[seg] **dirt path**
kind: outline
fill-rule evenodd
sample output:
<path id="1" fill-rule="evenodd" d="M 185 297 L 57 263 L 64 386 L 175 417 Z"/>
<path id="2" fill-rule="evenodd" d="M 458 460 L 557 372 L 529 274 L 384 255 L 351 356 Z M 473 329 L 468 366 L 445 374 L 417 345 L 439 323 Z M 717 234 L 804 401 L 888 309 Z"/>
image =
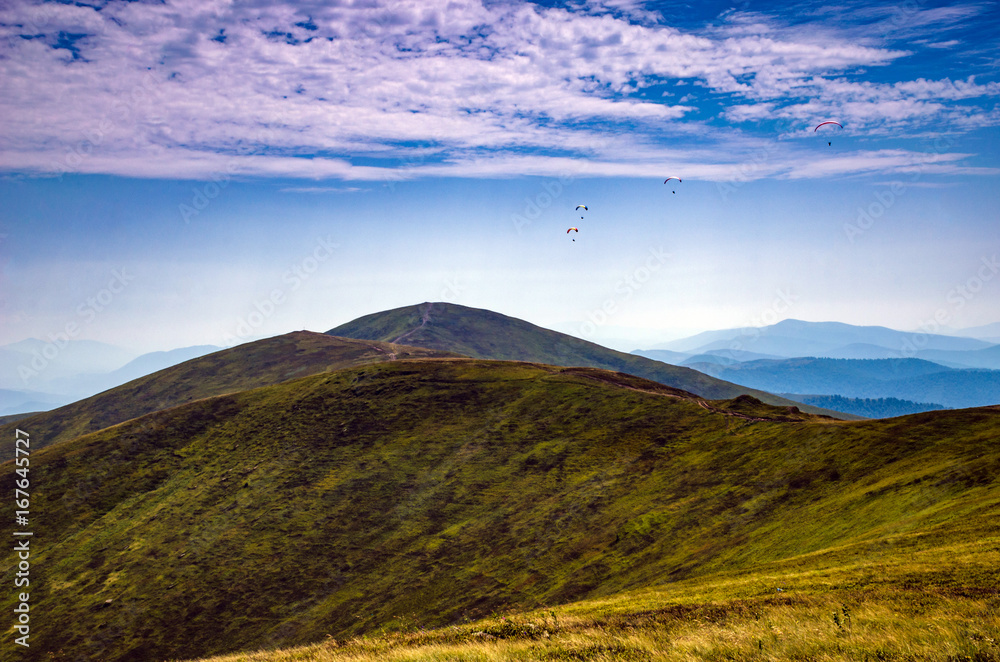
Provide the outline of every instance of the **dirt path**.
<path id="1" fill-rule="evenodd" d="M 386 355 L 391 362 L 397 359 L 396 352 L 387 352 L 382 348 L 376 345 L 371 345 L 370 348 L 375 351 L 382 354 Z"/>
<path id="2" fill-rule="evenodd" d="M 433 307 L 433 303 L 429 303 L 422 315 L 422 320 L 419 326 L 405 333 L 390 341 L 393 344 L 401 344 L 403 340 L 414 334 L 425 326 L 431 319 L 430 314 Z"/>

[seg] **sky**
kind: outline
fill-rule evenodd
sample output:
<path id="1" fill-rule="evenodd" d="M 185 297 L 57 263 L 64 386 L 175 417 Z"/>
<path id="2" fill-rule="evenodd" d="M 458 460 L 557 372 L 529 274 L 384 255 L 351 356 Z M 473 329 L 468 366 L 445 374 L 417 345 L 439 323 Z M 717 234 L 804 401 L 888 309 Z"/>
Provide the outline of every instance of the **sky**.
<path id="1" fill-rule="evenodd" d="M 0 346 L 33 337 L 51 342 L 95 339 L 141 352 L 204 344 L 226 345 L 299 329 L 323 331 L 369 313 L 433 300 L 486 308 L 627 351 L 711 329 L 767 325 L 786 318 L 941 331 L 1000 322 L 1000 5 L 994 2 L 634 2 L 626 0 L 556 2 L 359 0 L 334 2 L 112 1 L 47 2 L 7 0 L 0 13 Z"/>

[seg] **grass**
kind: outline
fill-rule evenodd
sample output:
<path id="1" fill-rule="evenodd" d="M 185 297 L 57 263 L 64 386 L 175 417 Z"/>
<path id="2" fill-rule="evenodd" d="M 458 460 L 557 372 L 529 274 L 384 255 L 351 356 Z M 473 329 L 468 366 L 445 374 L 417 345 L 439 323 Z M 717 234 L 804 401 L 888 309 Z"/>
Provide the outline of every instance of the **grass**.
<path id="1" fill-rule="evenodd" d="M 406 343 L 483 359 L 528 361 L 561 366 L 584 366 L 628 373 L 714 399 L 733 398 L 741 394 L 747 394 L 768 403 L 781 406 L 797 406 L 812 413 L 831 415 L 841 419 L 856 420 L 860 417 L 801 404 L 766 392 L 737 385 L 685 367 L 670 365 L 640 356 L 617 351 L 565 334 L 542 328 L 521 320 L 489 311 L 447 303 L 437 302 L 405 307 L 364 316 L 328 331 L 330 335 L 382 341 L 389 341 L 406 333 Z"/>
<path id="2" fill-rule="evenodd" d="M 455 359 L 390 362 L 319 374 L 167 409 L 31 453 L 32 510 L 39 512 L 32 562 L 46 578 L 32 587 L 33 635 L 46 646 L 17 653 L 22 660 L 44 659 L 47 652 L 107 661 L 191 658 L 232 651 L 294 646 L 336 637 L 339 646 L 322 654 L 379 654 L 422 655 L 421 646 L 460 647 L 440 659 L 496 649 L 508 659 L 592 659 L 623 654 L 625 645 L 656 655 L 679 655 L 677 632 L 688 632 L 684 650 L 696 660 L 699 646 L 721 646 L 732 626 L 734 652 L 754 637 L 792 653 L 808 638 L 764 640 L 754 609 L 780 624 L 786 609 L 817 628 L 826 621 L 823 647 L 870 631 L 893 630 L 886 614 L 928 601 L 946 627 L 993 618 L 998 594 L 997 517 L 1000 512 L 1000 409 L 936 412 L 883 421 L 843 422 L 804 416 L 746 398 L 704 402 L 666 386 L 609 371 Z M 497 637 L 496 612 L 529 624 L 507 637 Z M 838 605 L 850 605 L 853 630 L 843 634 L 831 617 Z M 533 635 L 554 609 L 560 625 L 548 638 Z M 0 474 L 0 491 L 13 492 L 13 467 Z M 10 574 L 17 558 L 9 549 L 1 562 Z M 0 595 L 0 609 L 13 609 L 10 592 Z M 701 627 L 716 634 L 698 644 Z M 642 628 L 613 625 L 636 620 Z"/>
<path id="3" fill-rule="evenodd" d="M 241 345 L 190 360 L 55 410 L 8 420 L 0 418 L 0 452 L 4 458 L 13 456 L 14 429 L 18 426 L 32 429 L 34 447 L 38 448 L 78 437 L 142 415 L 187 403 L 202 398 L 243 391 L 308 375 L 389 360 L 391 356 L 410 358 L 455 356 L 451 353 L 383 343 L 330 337 L 324 334 L 300 331 Z"/>
<path id="4" fill-rule="evenodd" d="M 974 549 L 943 548 L 923 551 L 919 563 L 911 565 L 905 556 L 895 557 L 886 570 L 867 584 L 857 568 L 828 566 L 803 572 L 772 573 L 767 570 L 730 577 L 705 577 L 659 588 L 622 594 L 602 601 L 585 601 L 551 609 L 497 616 L 471 623 L 426 631 L 414 622 L 396 631 L 346 639 L 328 638 L 325 642 L 311 646 L 214 657 L 201 662 L 370 662 L 381 661 L 654 660 L 685 662 L 696 660 L 807 660 L 852 662 L 866 660 L 990 661 L 1000 659 L 1000 598 L 995 590 L 979 597 L 960 594 L 932 582 L 920 587 L 904 587 L 915 568 L 960 562 L 984 562 Z M 995 543 L 989 558 L 996 568 L 997 547 Z M 969 587 L 985 579 L 973 573 Z"/>

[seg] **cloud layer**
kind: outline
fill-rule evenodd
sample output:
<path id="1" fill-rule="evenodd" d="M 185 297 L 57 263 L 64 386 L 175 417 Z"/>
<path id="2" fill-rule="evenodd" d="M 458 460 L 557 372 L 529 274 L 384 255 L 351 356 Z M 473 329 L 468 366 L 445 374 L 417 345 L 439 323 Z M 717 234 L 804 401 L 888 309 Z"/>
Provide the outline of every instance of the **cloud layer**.
<path id="1" fill-rule="evenodd" d="M 397 179 L 424 176 L 488 177 L 572 172 L 611 176 L 654 176 L 681 167 L 693 177 L 725 181 L 763 146 L 777 156 L 740 177 L 812 177 L 873 171 L 898 172 L 921 162 L 928 172 L 993 173 L 966 163 L 969 155 L 862 143 L 889 135 L 964 132 L 1000 125 L 998 82 L 977 80 L 978 69 L 966 67 L 961 77 L 893 77 L 894 69 L 917 51 L 950 52 L 965 46 L 957 29 L 984 11 L 978 5 L 857 11 L 857 25 L 832 20 L 821 6 L 793 24 L 766 13 L 728 12 L 709 24 L 685 27 L 636 3 L 590 4 L 585 10 L 475 0 L 269 3 L 180 0 L 166 3 L 104 2 L 94 6 L 30 2 L 6 4 L 0 13 L 0 170 L 30 173 L 86 172 L 148 177 L 205 179 L 241 175 L 353 180 Z M 838 117 L 856 143 L 834 160 L 803 147 L 816 120 Z M 911 46 L 901 48 L 886 35 L 907 39 Z"/>

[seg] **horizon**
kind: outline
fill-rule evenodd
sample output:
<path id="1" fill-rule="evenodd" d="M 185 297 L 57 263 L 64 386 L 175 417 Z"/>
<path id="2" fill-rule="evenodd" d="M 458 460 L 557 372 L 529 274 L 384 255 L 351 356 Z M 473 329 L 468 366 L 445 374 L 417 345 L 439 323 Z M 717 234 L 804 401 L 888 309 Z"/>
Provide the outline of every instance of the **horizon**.
<path id="1" fill-rule="evenodd" d="M 672 2 L 525 2 L 397 3 L 343 8 L 308 2 L 254 8 L 213 3 L 190 7 L 103 1 L 90 5 L 18 2 L 0 9 L 0 317 L 0 345 L 65 335 L 148 352 L 311 330 L 322 332 L 358 317 L 423 301 L 444 301 L 493 311 L 605 345 L 658 337 L 661 343 L 712 330 L 758 327 L 793 318 L 943 334 L 1000 323 L 998 222 L 1000 161 L 1000 5 L 914 1 L 890 8 L 863 3 L 703 3 L 691 9 Z"/>
<path id="2" fill-rule="evenodd" d="M 209 344 L 162 347 L 152 349 L 138 350 L 131 346 L 108 343 L 98 340 L 71 338 L 62 332 L 51 338 L 28 337 L 0 346 L 1 350 L 33 342 L 54 346 L 60 353 L 70 341 L 77 345 L 86 344 L 127 351 L 131 356 L 128 363 L 147 354 L 162 353 L 198 347 L 214 347 L 213 351 L 228 349 L 239 345 L 299 332 L 325 334 L 339 326 L 369 315 L 390 312 L 395 308 L 363 314 L 357 317 L 341 321 L 325 330 L 305 329 L 292 329 L 269 335 L 239 337 L 235 335 L 228 338 L 230 344 L 213 345 Z M 834 320 L 815 321 L 786 318 L 772 324 L 754 327 L 733 327 L 722 329 L 704 329 L 688 334 L 659 340 L 657 344 L 666 344 L 693 339 L 706 334 L 755 330 L 768 330 L 787 322 L 794 322 L 813 325 L 832 324 L 849 326 L 855 329 L 885 329 L 903 334 L 910 334 L 914 336 L 935 336 L 976 339 L 995 344 L 1000 344 L 992 334 L 997 331 L 992 327 L 1000 327 L 1000 322 L 982 326 L 959 329 L 943 328 L 930 333 L 922 329 L 894 329 L 880 325 L 852 325 Z M 501 311 L 485 309 L 439 301 L 426 301 L 401 308 L 412 307 L 428 304 L 437 305 L 442 304 L 462 306 L 474 310 L 483 310 L 530 323 L 536 326 L 586 340 L 587 338 L 551 327 L 546 327 L 527 320 L 508 315 Z M 597 344 L 619 351 L 626 352 L 652 350 L 656 347 L 633 347 L 629 349 L 591 340 Z M 690 354 L 690 351 L 675 350 L 682 354 Z M 628 342 L 620 337 L 617 343 Z M 970 332 L 977 331 L 978 335 Z"/>

